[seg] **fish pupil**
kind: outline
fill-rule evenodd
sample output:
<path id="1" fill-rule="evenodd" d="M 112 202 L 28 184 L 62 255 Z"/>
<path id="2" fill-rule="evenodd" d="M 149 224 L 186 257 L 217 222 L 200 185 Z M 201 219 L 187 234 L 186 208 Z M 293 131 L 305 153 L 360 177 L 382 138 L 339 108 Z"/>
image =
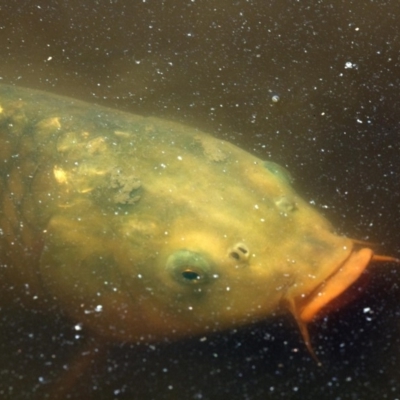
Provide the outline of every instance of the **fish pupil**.
<path id="1" fill-rule="evenodd" d="M 190 269 L 185 269 L 187 270 L 182 271 L 182 276 L 185 280 L 192 281 L 198 280 L 201 278 L 200 274 Z"/>
<path id="2" fill-rule="evenodd" d="M 180 249 L 171 254 L 167 259 L 166 268 L 172 275 L 172 277 L 182 284 L 191 285 L 198 285 L 207 283 L 212 275 L 213 266 L 205 255 L 186 249 Z"/>

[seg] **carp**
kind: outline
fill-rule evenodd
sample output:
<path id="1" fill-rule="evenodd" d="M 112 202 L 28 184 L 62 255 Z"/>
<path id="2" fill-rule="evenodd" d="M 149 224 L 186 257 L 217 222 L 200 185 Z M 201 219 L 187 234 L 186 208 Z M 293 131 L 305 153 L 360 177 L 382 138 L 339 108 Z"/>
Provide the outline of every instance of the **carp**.
<path id="1" fill-rule="evenodd" d="M 38 303 L 47 308 L 57 303 L 76 323 L 96 335 L 113 341 L 152 342 L 210 333 L 257 321 L 287 309 L 294 315 L 308 349 L 313 354 L 307 326 L 322 309 L 355 281 L 371 261 L 399 261 L 395 258 L 376 255 L 368 245 L 337 234 L 327 220 L 314 208 L 295 193 L 288 171 L 272 162 L 265 161 L 223 140 L 217 139 L 194 128 L 156 118 L 130 114 L 39 91 L 0 85 L 0 194 L 1 198 L 0 225 L 0 304 L 28 307 Z"/>

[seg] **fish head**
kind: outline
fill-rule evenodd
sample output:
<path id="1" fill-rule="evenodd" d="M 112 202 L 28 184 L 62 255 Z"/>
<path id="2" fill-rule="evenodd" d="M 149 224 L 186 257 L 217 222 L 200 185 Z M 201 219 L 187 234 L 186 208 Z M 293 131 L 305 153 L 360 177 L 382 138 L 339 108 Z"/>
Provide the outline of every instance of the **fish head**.
<path id="1" fill-rule="evenodd" d="M 288 173 L 276 164 L 263 161 L 223 141 L 229 161 L 206 160 L 199 164 L 199 154 L 187 155 L 185 164 L 170 163 L 167 171 L 159 170 L 145 177 L 148 183 L 143 185 L 142 198 L 133 204 L 109 204 L 115 185 L 108 189 L 102 187 L 102 195 L 85 196 L 72 207 L 53 217 L 48 226 L 46 244 L 41 261 L 41 275 L 46 288 L 74 318 L 99 335 L 118 340 L 139 341 L 153 341 L 213 332 L 257 321 L 289 308 L 301 324 L 301 310 L 306 307 L 308 296 L 342 266 L 354 250 L 350 239 L 336 235 L 324 217 L 298 196 L 292 187 Z M 128 164 L 120 169 L 129 170 Z"/>
<path id="2" fill-rule="evenodd" d="M 179 212 L 170 212 L 171 218 L 163 234 L 163 239 L 154 258 L 154 269 L 143 269 L 143 275 L 150 276 L 149 282 L 162 284 L 152 286 L 155 300 L 161 304 L 153 309 L 163 309 L 166 324 L 176 332 L 204 333 L 252 323 L 278 313 L 287 308 L 293 313 L 299 324 L 307 324 L 325 304 L 313 310 L 306 320 L 301 319 L 302 312 L 315 300 L 308 301 L 318 288 L 342 267 L 354 251 L 353 240 L 335 234 L 331 225 L 318 211 L 299 197 L 292 188 L 287 172 L 277 164 L 254 161 L 249 166 L 242 165 L 229 175 L 236 177 L 230 181 L 227 176 L 207 194 L 199 191 L 194 201 L 187 198 L 178 207 Z"/>

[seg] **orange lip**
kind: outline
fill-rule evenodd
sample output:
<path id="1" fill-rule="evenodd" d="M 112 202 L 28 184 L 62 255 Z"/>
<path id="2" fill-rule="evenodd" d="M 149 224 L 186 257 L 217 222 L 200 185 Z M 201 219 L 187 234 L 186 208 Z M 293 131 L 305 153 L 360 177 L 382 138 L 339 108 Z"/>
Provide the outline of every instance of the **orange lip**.
<path id="1" fill-rule="evenodd" d="M 298 315 L 299 319 L 305 323 L 310 322 L 321 309 L 346 290 L 350 285 L 356 281 L 368 265 L 373 257 L 373 251 L 368 248 L 363 248 L 363 249 L 353 252 L 350 255 L 344 262 L 331 276 L 315 289 L 311 295 L 307 297 L 306 303 L 303 306 Z"/>
<path id="2" fill-rule="evenodd" d="M 360 250 L 354 251 L 343 262 L 336 271 L 335 271 L 305 298 L 298 299 L 287 299 L 290 310 L 297 322 L 305 344 L 311 355 L 315 359 L 320 366 L 321 364 L 316 356 L 311 344 L 307 326 L 310 321 L 330 302 L 341 294 L 359 278 L 371 261 L 392 262 L 400 263 L 399 259 L 393 257 L 374 254 L 372 249 L 368 248 L 361 248 Z"/>

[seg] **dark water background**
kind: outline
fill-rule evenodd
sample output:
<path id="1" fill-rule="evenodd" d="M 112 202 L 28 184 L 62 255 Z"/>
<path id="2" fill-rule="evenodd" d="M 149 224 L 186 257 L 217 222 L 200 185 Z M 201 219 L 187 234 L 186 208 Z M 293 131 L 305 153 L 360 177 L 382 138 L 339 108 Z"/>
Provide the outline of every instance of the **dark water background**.
<path id="1" fill-rule="evenodd" d="M 294 176 L 296 189 L 306 198 L 313 201 L 341 232 L 349 236 L 380 243 L 381 253 L 400 256 L 399 120 L 400 116 L 400 2 L 364 0 L 330 1 L 247 0 L 110 0 L 106 1 L 0 0 L 0 81 L 66 95 L 131 112 L 168 118 L 198 127 L 260 156 L 286 166 Z M 136 347 L 124 344 L 111 348 L 74 387 L 69 399 L 250 399 L 400 399 L 400 269 L 392 264 L 380 264 L 369 267 L 368 286 L 352 289 L 360 294 L 355 301 L 311 326 L 312 341 L 325 367 L 319 368 L 306 352 L 294 322 L 285 316 L 235 331 L 218 334 L 204 342 L 194 339 L 166 345 Z M 0 399 L 43 399 L 84 339 L 76 339 L 72 324 L 57 314 L 44 316 L 23 309 L 19 313 L 2 311 L 0 333 Z M 279 96 L 279 102 L 272 102 L 272 96 Z"/>

